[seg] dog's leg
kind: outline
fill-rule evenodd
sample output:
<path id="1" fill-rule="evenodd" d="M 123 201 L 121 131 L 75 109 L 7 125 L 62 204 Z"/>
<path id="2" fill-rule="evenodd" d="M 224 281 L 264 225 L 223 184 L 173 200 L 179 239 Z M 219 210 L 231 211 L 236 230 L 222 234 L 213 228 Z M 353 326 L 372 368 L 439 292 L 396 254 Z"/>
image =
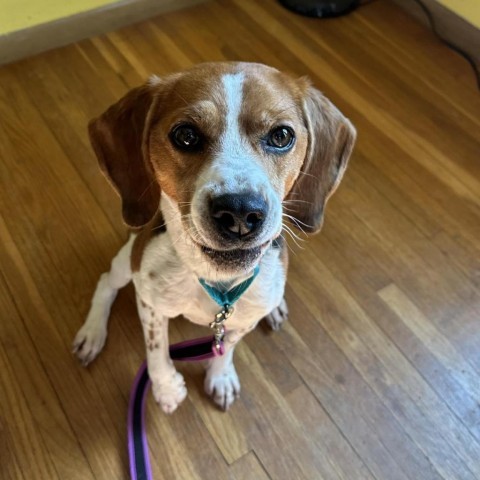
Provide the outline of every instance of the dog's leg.
<path id="1" fill-rule="evenodd" d="M 284 297 L 281 302 L 278 307 L 277 307 L 264 318 L 272 329 L 272 330 L 277 331 L 281 328 L 281 326 L 288 318 L 288 309 L 287 304 Z"/>
<path id="2" fill-rule="evenodd" d="M 255 328 L 256 323 L 248 328 L 240 330 L 228 331 L 225 336 L 224 343 L 225 352 L 223 356 L 214 358 L 209 361 L 207 365 L 207 370 L 204 384 L 205 392 L 210 395 L 216 404 L 221 408 L 226 411 L 238 397 L 240 392 L 240 382 L 233 363 L 233 354 L 236 344 L 249 332 Z"/>
<path id="3" fill-rule="evenodd" d="M 157 313 L 154 308 L 144 303 L 137 295 L 137 303 L 139 315 L 142 323 L 146 346 L 147 361 L 149 376 L 152 382 L 152 391 L 155 399 L 165 413 L 170 413 L 174 412 L 187 395 L 187 391 L 183 377 L 175 368 L 169 354 L 168 329 L 169 319 Z"/>
<path id="4" fill-rule="evenodd" d="M 111 264 L 111 270 L 101 275 L 91 302 L 91 307 L 86 320 L 74 339 L 73 348 L 73 353 L 77 356 L 84 366 L 88 365 L 101 351 L 105 343 L 107 335 L 107 327 L 111 306 L 116 297 L 119 289 L 127 285 L 132 280 L 132 273 L 130 263 L 130 257 L 134 236 L 132 235 L 128 241 L 114 258 Z"/>

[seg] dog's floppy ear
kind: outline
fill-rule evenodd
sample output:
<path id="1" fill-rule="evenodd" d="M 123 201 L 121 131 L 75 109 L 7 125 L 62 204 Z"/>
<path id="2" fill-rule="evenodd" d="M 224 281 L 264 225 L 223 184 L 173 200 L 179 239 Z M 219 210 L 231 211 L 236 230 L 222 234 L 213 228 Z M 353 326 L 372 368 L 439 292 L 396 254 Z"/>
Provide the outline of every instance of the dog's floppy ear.
<path id="1" fill-rule="evenodd" d="M 153 216 L 158 209 L 160 197 L 160 188 L 154 176 L 149 156 L 148 143 L 150 113 L 156 101 L 153 85 L 147 84 L 132 90 L 99 117 L 91 121 L 88 127 L 90 140 L 102 170 L 122 199 L 122 212 L 125 223 L 133 227 L 140 227 L 146 224 Z"/>
<path id="2" fill-rule="evenodd" d="M 338 186 L 341 180 L 354 146 L 356 135 L 356 131 L 353 126 L 334 105 L 317 90 L 308 85 L 304 100 L 303 107 L 304 116 L 309 136 L 306 156 L 300 173 L 287 198 L 292 201 L 289 205 L 289 211 L 294 210 L 292 215 L 301 222 L 302 228 L 306 231 L 316 233 L 321 229 L 326 203 Z"/>

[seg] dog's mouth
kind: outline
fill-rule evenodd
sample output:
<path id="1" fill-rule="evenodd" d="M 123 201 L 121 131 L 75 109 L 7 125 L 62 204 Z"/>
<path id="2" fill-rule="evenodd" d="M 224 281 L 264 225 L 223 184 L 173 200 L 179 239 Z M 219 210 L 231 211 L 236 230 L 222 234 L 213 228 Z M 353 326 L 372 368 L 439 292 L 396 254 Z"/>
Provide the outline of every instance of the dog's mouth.
<path id="1" fill-rule="evenodd" d="M 249 248 L 241 249 L 220 250 L 214 249 L 205 245 L 195 242 L 205 256 L 218 267 L 231 270 L 237 270 L 249 268 L 257 262 L 271 243 L 271 239 L 261 245 Z"/>
<path id="2" fill-rule="evenodd" d="M 258 257 L 262 253 L 262 249 L 270 242 L 265 242 L 267 243 L 256 247 L 244 249 L 222 250 L 215 250 L 206 246 L 202 246 L 201 249 L 204 254 L 213 259 L 218 259 L 222 261 L 243 261 L 247 263 L 250 259 Z"/>

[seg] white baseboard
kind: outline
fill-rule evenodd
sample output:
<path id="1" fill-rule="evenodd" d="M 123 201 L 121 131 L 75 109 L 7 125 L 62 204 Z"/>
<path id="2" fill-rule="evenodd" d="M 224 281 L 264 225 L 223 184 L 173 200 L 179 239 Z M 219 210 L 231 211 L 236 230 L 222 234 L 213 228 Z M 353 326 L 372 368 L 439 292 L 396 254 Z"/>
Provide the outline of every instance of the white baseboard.
<path id="1" fill-rule="evenodd" d="M 72 16 L 0 36 L 0 65 L 9 63 L 38 53 L 65 45 L 86 38 L 97 35 L 131 24 L 136 23 L 164 12 L 183 8 L 201 3 L 206 0 L 122 0 L 97 9 L 77 14 Z"/>

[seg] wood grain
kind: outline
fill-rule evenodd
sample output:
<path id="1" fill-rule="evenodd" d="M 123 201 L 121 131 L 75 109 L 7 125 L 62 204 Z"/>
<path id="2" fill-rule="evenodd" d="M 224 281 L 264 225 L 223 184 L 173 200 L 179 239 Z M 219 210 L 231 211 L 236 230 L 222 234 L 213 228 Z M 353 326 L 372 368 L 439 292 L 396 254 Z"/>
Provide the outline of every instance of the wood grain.
<path id="1" fill-rule="evenodd" d="M 239 60 L 264 62 L 298 76 L 307 75 L 354 121 L 360 137 L 343 184 L 329 204 L 323 233 L 297 245 L 293 242 L 287 294 L 291 319 L 278 334 L 261 325 L 238 347 L 236 363 L 242 382 L 242 397 L 228 413 L 219 412 L 203 393 L 203 368 L 199 365 L 179 365 L 189 387 L 189 397 L 173 417 L 163 415 L 150 397 L 148 405 L 148 431 L 154 478 L 305 479 L 480 480 L 480 99 L 467 65 L 423 27 L 390 2 L 374 2 L 345 17 L 324 22 L 293 15 L 271 0 L 214 0 L 186 10 L 172 12 L 130 27 L 43 54 L 0 69 L 0 466 L 0 479 L 128 479 L 125 427 L 129 387 L 145 353 L 131 286 L 121 292 L 113 308 L 107 345 L 99 360 L 83 370 L 70 355 L 70 344 L 86 313 L 97 280 L 126 238 L 117 198 L 99 172 L 86 135 L 86 122 L 152 73 L 163 75 L 205 60 Z M 181 318 L 171 324 L 171 342 L 205 334 Z"/>

